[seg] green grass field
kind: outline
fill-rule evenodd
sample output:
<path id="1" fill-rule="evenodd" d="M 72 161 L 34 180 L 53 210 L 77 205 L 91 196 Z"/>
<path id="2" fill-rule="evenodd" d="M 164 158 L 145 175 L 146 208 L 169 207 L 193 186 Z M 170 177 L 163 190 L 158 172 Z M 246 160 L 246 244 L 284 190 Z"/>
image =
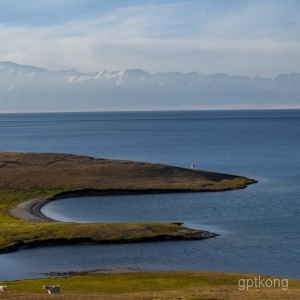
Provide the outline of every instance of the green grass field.
<path id="1" fill-rule="evenodd" d="M 78 276 L 63 278 L 56 278 L 14 281 L 0 283 L 7 285 L 7 291 L 1 294 L 0 297 L 4 299 L 49 299 L 50 296 L 42 289 L 43 285 L 54 285 L 59 284 L 61 287 L 61 295 L 50 295 L 56 299 L 117 299 L 197 299 L 240 299 L 250 300 L 263 299 L 299 299 L 300 285 L 300 281 L 288 279 L 288 288 L 284 290 L 282 285 L 277 284 L 273 287 L 254 287 L 243 290 L 241 290 L 242 285 L 238 285 L 240 280 L 252 280 L 259 275 L 206 272 L 138 272 L 134 273 L 106 274 Z M 265 280 L 273 280 L 272 277 L 260 276 Z"/>

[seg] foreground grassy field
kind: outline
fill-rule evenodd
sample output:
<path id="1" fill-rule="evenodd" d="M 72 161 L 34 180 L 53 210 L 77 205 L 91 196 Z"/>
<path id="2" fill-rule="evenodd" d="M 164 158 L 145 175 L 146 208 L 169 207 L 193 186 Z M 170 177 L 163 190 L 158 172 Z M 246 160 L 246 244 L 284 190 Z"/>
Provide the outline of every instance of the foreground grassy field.
<path id="1" fill-rule="evenodd" d="M 288 299 L 299 299 L 300 291 L 300 281 L 289 279 L 288 285 L 279 283 L 271 287 L 262 287 L 243 288 L 243 281 L 254 279 L 260 275 L 256 275 L 204 272 L 139 272 L 137 273 L 107 274 L 78 276 L 63 278 L 28 280 L 5 282 L 0 283 L 7 285 L 7 292 L 1 293 L 1 299 L 7 299 L 32 300 L 37 299 L 41 300 L 50 298 L 71 300 L 82 299 L 105 299 L 109 300 L 140 299 L 203 299 L 220 300 L 231 299 L 238 300 L 242 299 L 246 300 L 271 299 L 277 300 Z M 61 287 L 61 295 L 48 295 L 41 287 L 46 284 L 51 285 L 59 284 Z M 272 277 L 260 276 L 265 282 L 272 282 L 274 279 Z"/>
<path id="2" fill-rule="evenodd" d="M 51 222 L 26 222 L 10 215 L 10 210 L 28 199 L 50 197 L 59 193 L 81 189 L 95 189 L 100 192 L 111 193 L 121 193 L 125 191 L 129 193 L 183 192 L 202 191 L 219 191 L 243 188 L 255 181 L 239 176 L 186 169 L 158 164 L 101 159 L 83 156 L 60 154 L 14 153 L 1 152 L 0 160 L 0 253 L 15 250 L 21 247 L 28 247 L 51 244 L 69 244 L 83 242 L 100 242 L 104 243 L 149 240 L 178 239 L 192 239 L 199 238 L 200 231 L 184 228 L 176 224 L 164 223 L 146 223 L 106 224 L 102 223 L 92 224 L 82 224 Z"/>

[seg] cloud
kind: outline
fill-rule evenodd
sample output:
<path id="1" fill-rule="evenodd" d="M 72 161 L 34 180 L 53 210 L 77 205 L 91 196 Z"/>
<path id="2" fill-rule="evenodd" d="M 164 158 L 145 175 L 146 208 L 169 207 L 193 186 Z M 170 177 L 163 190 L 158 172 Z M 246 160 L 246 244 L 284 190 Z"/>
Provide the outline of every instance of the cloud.
<path id="1" fill-rule="evenodd" d="M 150 1 L 146 2 L 132 1 L 114 1 L 115 5 L 104 5 L 105 1 L 88 1 L 94 9 L 88 10 L 84 0 L 68 1 L 49 0 L 43 1 L 19 1 L 13 0 L 11 6 L 21 3 L 20 11 L 29 11 L 34 8 L 44 12 L 51 7 L 49 14 L 44 18 L 52 21 L 40 22 L 30 16 L 21 23 L 12 21 L 0 24 L 0 37 L 3 42 L 0 51 L 0 60 L 11 60 L 20 63 L 37 65 L 51 69 L 76 68 L 82 71 L 93 71 L 103 69 L 113 70 L 118 69 L 141 68 L 150 72 L 167 71 L 198 71 L 206 74 L 210 73 L 225 72 L 232 74 L 271 76 L 284 72 L 298 71 L 300 67 L 300 33 L 299 2 L 291 0 L 283 1 L 226 1 L 226 5 L 221 1 Z M 5 3 L 0 0 L 0 7 Z M 52 16 L 56 12 L 56 17 Z"/>

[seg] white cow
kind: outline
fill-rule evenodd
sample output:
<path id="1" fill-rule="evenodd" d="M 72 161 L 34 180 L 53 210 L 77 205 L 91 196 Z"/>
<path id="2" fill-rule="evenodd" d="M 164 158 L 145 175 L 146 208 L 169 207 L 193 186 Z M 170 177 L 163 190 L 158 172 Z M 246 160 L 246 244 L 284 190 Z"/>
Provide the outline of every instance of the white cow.
<path id="1" fill-rule="evenodd" d="M 49 294 L 60 293 L 60 285 L 48 286 L 50 285 L 45 285 L 44 284 L 43 289 L 47 290 Z"/>
<path id="2" fill-rule="evenodd" d="M 0 285 L 0 290 L 1 292 L 5 292 L 7 290 L 7 286 L 5 285 L 1 286 Z"/>

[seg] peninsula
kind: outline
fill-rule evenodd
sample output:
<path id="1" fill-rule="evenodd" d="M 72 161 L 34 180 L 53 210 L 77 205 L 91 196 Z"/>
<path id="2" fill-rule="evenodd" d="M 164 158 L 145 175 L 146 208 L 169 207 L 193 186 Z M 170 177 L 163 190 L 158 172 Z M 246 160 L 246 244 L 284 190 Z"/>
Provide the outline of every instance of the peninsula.
<path id="1" fill-rule="evenodd" d="M 199 230 L 195 230 L 184 227 L 180 224 L 151 222 L 135 223 L 92 223 L 86 224 L 57 222 L 46 217 L 40 212 L 40 208 L 47 202 L 72 196 L 95 195 L 191 192 L 205 192 L 222 191 L 245 188 L 256 181 L 245 177 L 157 164 L 140 162 L 96 158 L 69 154 L 0 152 L 0 159 L 0 253 L 11 251 L 26 247 L 62 244 L 95 243 L 115 243 L 149 241 L 202 239 L 217 236 L 217 234 Z"/>

